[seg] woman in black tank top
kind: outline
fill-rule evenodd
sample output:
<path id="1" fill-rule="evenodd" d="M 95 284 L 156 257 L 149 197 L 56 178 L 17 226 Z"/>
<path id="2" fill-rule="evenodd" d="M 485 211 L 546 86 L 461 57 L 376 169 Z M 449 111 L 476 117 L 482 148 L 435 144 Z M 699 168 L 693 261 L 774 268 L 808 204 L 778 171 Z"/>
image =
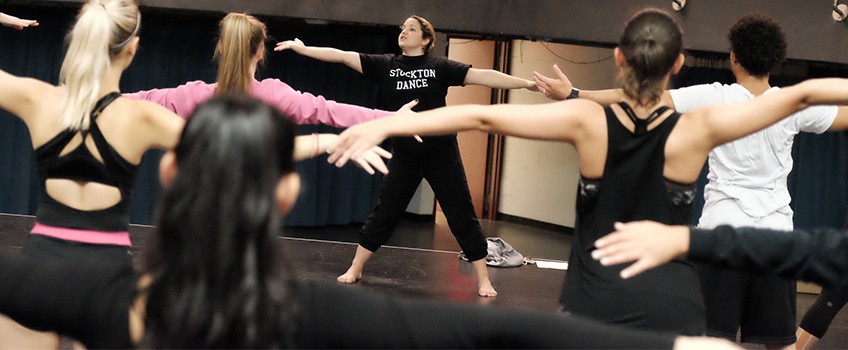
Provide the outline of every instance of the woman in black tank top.
<path id="1" fill-rule="evenodd" d="M 681 29 L 675 19 L 661 10 L 647 9 L 637 13 L 628 21 L 614 54 L 623 85 L 619 103 L 604 107 L 584 99 L 535 105 L 455 106 L 424 112 L 413 118 L 401 115 L 354 126 L 342 134 L 330 160 L 340 164 L 358 156 L 359 152 L 389 136 L 418 134 L 434 135 L 474 129 L 514 136 L 572 143 L 578 151 L 581 175 L 577 208 L 576 239 L 561 299 L 565 310 L 607 322 L 686 334 L 702 334 L 704 330 L 704 309 L 697 278 L 693 266 L 682 260 L 673 261 L 645 276 L 624 280 L 618 276 L 624 265 L 603 267 L 590 257 L 595 240 L 611 232 L 615 222 L 649 219 L 666 223 L 686 224 L 691 216 L 692 188 L 710 151 L 714 147 L 757 131 L 811 104 L 837 103 L 848 99 L 848 81 L 835 79 L 814 81 L 738 104 L 705 107 L 682 115 L 662 108 L 661 96 L 671 74 L 676 73 L 683 64 Z"/>

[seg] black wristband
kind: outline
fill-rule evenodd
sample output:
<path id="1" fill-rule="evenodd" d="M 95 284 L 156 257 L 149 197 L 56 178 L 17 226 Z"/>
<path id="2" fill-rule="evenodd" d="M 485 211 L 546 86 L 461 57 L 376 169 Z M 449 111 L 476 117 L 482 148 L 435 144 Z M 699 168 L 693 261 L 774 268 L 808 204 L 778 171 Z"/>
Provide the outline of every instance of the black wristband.
<path id="1" fill-rule="evenodd" d="M 579 98 L 579 92 L 580 90 L 574 87 L 573 86 L 571 93 L 565 98 L 568 99 L 572 99 Z"/>

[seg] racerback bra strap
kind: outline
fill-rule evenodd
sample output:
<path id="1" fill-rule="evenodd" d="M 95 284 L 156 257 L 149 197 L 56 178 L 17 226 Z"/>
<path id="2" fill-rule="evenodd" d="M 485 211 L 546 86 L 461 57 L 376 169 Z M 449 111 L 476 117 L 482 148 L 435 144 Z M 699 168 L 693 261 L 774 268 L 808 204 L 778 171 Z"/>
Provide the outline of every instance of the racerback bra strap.
<path id="1" fill-rule="evenodd" d="M 105 108 L 122 95 L 117 92 L 112 92 L 100 99 L 96 104 L 91 113 L 91 121 L 89 129 L 85 131 L 92 136 L 95 146 L 100 154 L 104 164 L 113 180 L 121 191 L 123 196 L 131 190 L 123 187 L 123 181 L 114 178 L 117 174 L 121 174 L 127 171 L 120 163 L 115 160 L 115 156 L 120 157 L 111 148 L 99 129 L 96 120 Z"/>
<path id="2" fill-rule="evenodd" d="M 112 92 L 99 99 L 92 110 L 90 115 L 92 121 L 96 120 L 96 119 L 105 108 L 109 105 L 116 99 L 122 95 L 118 92 Z"/>
<path id="3" fill-rule="evenodd" d="M 640 119 L 636 117 L 635 113 L 631 107 L 624 102 L 619 102 L 618 104 L 627 115 L 634 124 L 635 125 L 634 132 L 636 135 L 640 135 L 646 133 L 648 125 L 655 121 L 658 118 L 669 110 L 669 107 L 665 106 L 661 106 L 655 110 L 645 119 Z"/>

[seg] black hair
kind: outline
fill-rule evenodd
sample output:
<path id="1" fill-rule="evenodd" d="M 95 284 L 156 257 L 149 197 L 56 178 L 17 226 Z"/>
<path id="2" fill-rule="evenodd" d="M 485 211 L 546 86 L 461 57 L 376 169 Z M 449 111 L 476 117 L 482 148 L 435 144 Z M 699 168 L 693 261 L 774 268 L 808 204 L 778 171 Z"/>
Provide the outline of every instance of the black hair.
<path id="1" fill-rule="evenodd" d="M 621 71 L 620 77 L 623 83 L 623 89 L 626 95 L 635 100 L 641 105 L 650 105 L 655 103 L 660 99 L 665 88 L 661 83 L 664 77 L 669 73 L 682 50 L 682 29 L 676 20 L 664 11 L 653 8 L 648 8 L 640 11 L 630 18 L 626 24 L 619 43 L 619 48 L 626 59 L 629 67 Z"/>
<path id="2" fill-rule="evenodd" d="M 250 97 L 220 95 L 199 106 L 188 120 L 179 143 L 174 150 L 179 170 L 163 197 L 158 222 L 158 234 L 147 247 L 146 266 L 154 280 L 147 290 L 146 322 L 143 346 L 153 348 L 272 348 L 291 347 L 297 307 L 293 302 L 296 289 L 289 266 L 281 265 L 276 239 L 279 219 L 274 191 L 281 177 L 294 171 L 293 157 L 295 125 L 289 118 L 284 118 L 278 110 Z"/>
<path id="3" fill-rule="evenodd" d="M 784 33 L 778 22 L 771 17 L 761 14 L 751 13 L 740 18 L 731 28 L 728 35 L 732 50 L 741 66 L 751 75 L 757 77 L 765 77 L 779 64 L 785 61 L 787 45 Z"/>

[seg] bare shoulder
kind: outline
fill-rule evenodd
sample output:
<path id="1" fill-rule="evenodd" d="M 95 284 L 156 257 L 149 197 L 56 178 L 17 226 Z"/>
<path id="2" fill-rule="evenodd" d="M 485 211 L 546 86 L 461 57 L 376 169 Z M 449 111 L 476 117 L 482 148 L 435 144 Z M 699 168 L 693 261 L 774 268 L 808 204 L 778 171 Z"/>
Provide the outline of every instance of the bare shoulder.
<path id="1" fill-rule="evenodd" d="M 19 102 L 24 102 L 34 106 L 59 106 L 64 98 L 64 87 L 50 84 L 34 78 L 24 77 L 18 79 L 14 84 L 16 90 L 21 93 L 15 97 L 21 99 Z"/>
<path id="2" fill-rule="evenodd" d="M 157 103 L 151 101 L 141 100 L 133 100 L 126 98 L 120 98 L 114 102 L 120 105 L 121 110 L 126 111 L 128 116 L 136 122 L 151 122 L 157 118 L 166 115 L 173 115 L 171 111 Z"/>
<path id="3" fill-rule="evenodd" d="M 605 107 L 593 101 L 584 99 L 574 99 L 570 100 L 559 101 L 549 104 L 553 108 L 561 110 L 558 112 L 566 115 L 577 123 L 592 128 L 602 125 L 606 125 L 606 116 Z"/>
<path id="4" fill-rule="evenodd" d="M 550 123 L 541 125 L 545 125 L 553 130 L 558 130 L 558 133 L 564 136 L 564 140 L 579 143 L 589 140 L 598 139 L 598 137 L 606 135 L 606 121 L 604 107 L 594 101 L 579 99 L 560 101 L 540 105 L 536 105 L 539 109 L 534 112 L 542 118 L 551 118 Z"/>

